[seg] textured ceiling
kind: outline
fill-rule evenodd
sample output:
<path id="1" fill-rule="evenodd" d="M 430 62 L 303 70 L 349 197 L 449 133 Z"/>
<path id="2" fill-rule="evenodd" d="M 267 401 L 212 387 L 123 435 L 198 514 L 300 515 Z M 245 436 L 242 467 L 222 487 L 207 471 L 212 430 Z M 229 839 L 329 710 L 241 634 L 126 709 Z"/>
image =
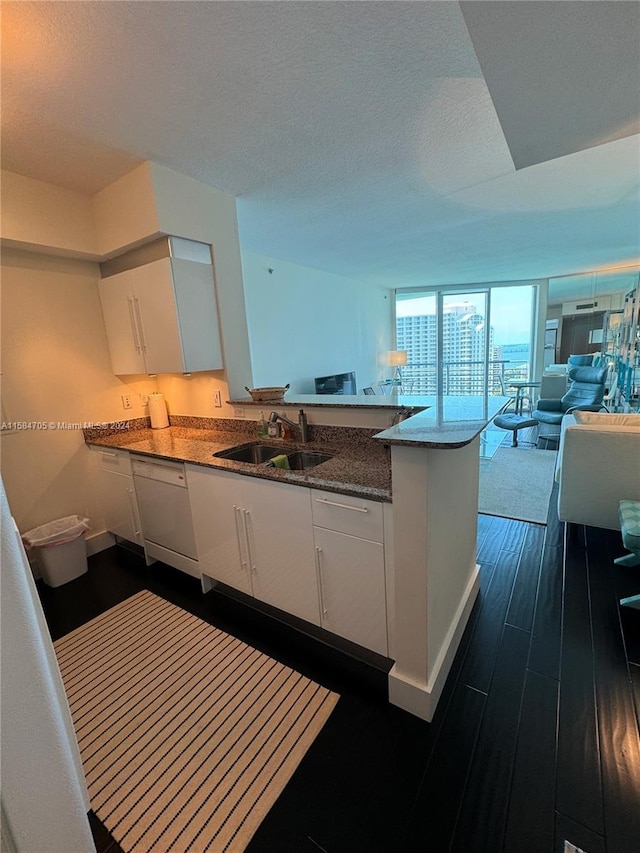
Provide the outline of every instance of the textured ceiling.
<path id="1" fill-rule="evenodd" d="M 458 2 L 143 2 L 2 2 L 2 167 L 90 194 L 148 158 L 238 196 L 239 233 L 245 249 L 319 269 L 394 286 L 430 283 L 500 280 L 563 274 L 638 258 L 639 154 L 637 134 L 517 170 Z M 572 27 L 563 38 L 519 44 L 524 59 L 558 63 Z M 549 101 L 549 150 L 557 152 L 566 122 Z M 580 110 L 610 118 L 600 91 L 580 95 Z M 517 138 L 540 129 L 540 114 L 523 110 Z M 494 89 L 506 43 L 497 31 L 491 76 Z M 537 6 L 618 7 L 630 3 L 533 3 Z M 533 88 L 521 80 L 509 93 L 526 104 Z M 639 82 L 633 63 L 619 85 L 628 91 Z M 575 16 L 575 33 L 590 25 L 588 9 Z M 530 3 L 509 2 L 509 31 L 518 8 Z M 478 25 L 486 59 L 487 29 L 480 15 Z M 493 3 L 472 3 L 490 15 Z M 512 75 L 507 61 L 502 74 Z"/>
<path id="2" fill-rule="evenodd" d="M 580 0 L 553 3 L 524 0 L 516 3 L 494 2 L 461 2 L 461 8 L 515 165 L 519 169 L 625 137 L 640 133 L 640 4 L 636 2 L 596 2 Z"/>

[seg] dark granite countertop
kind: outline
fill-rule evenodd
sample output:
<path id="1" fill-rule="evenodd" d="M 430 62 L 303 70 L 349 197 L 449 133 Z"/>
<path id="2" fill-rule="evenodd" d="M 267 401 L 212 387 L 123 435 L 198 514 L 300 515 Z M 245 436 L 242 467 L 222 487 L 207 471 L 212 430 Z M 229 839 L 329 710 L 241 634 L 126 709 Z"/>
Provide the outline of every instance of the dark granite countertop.
<path id="1" fill-rule="evenodd" d="M 498 396 L 444 396 L 439 398 L 434 396 L 420 398 L 428 403 L 428 408 L 393 426 L 375 435 L 374 439 L 389 445 L 408 446 L 442 449 L 453 449 L 465 446 L 475 439 L 486 426 L 489 421 L 508 404 L 510 398 Z"/>
<path id="2" fill-rule="evenodd" d="M 244 463 L 214 456 L 217 452 L 254 443 L 258 438 L 244 421 L 180 417 L 172 419 L 178 423 L 159 431 L 137 422 L 132 428 L 123 430 L 113 429 L 89 430 L 84 439 L 91 445 L 124 449 L 132 453 L 163 459 L 185 462 L 259 478 L 283 482 L 386 502 L 391 501 L 391 469 L 389 445 L 401 445 L 430 448 L 453 449 L 469 444 L 482 430 L 490 419 L 508 403 L 507 397 L 444 397 L 419 397 L 420 405 L 430 406 L 397 425 L 378 433 L 370 429 L 313 426 L 313 440 L 304 445 L 288 439 L 264 439 L 265 443 L 289 448 L 323 452 L 332 455 L 331 459 L 305 471 L 287 471 L 258 464 Z M 210 428 L 213 423 L 219 423 L 219 428 Z"/>
<path id="3" fill-rule="evenodd" d="M 334 457 L 307 471 L 288 471 L 216 457 L 212 454 L 234 447 L 239 447 L 258 441 L 258 436 L 206 429 L 173 426 L 159 430 L 145 428 L 118 432 L 103 436 L 89 436 L 86 443 L 97 446 L 125 449 L 129 452 L 158 458 L 185 462 L 233 472 L 243 475 L 283 482 L 386 502 L 391 501 L 391 482 L 390 455 L 387 448 L 369 439 L 364 442 L 342 442 L 312 441 L 302 445 L 288 439 L 264 439 L 265 443 L 291 448 L 330 453 Z"/>

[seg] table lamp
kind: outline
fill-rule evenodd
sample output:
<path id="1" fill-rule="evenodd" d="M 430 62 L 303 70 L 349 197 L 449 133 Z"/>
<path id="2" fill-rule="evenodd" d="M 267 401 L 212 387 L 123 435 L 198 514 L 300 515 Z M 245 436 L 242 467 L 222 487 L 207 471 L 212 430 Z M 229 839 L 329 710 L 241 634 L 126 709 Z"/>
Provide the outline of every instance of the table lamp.
<path id="1" fill-rule="evenodd" d="M 396 367 L 393 378 L 401 382 L 402 380 L 401 366 L 405 366 L 407 363 L 407 351 L 403 350 L 394 350 L 386 352 L 386 362 L 388 366 Z"/>

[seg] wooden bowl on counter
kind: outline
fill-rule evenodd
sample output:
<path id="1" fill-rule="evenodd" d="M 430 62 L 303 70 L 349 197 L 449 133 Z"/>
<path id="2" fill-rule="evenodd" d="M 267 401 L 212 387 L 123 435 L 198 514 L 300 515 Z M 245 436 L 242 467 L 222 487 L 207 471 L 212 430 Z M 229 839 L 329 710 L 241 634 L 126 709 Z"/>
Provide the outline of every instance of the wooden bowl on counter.
<path id="1" fill-rule="evenodd" d="M 282 401 L 286 392 L 290 388 L 290 383 L 285 386 L 277 386 L 263 387 L 251 389 L 245 386 L 245 388 L 252 398 L 253 402 L 277 402 Z"/>

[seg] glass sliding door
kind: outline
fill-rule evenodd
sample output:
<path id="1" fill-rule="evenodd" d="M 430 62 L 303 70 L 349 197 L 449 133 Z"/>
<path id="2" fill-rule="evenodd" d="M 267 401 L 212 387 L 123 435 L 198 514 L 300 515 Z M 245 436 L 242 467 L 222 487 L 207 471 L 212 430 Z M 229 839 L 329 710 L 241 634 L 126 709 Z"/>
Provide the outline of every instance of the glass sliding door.
<path id="1" fill-rule="evenodd" d="M 396 348 L 407 351 L 407 366 L 402 369 L 410 393 L 428 395 L 502 395 L 508 392 L 510 380 L 531 380 L 536 291 L 536 285 L 524 282 L 499 285 L 493 284 L 426 290 L 401 290 L 396 293 Z"/>
<path id="2" fill-rule="evenodd" d="M 441 305 L 440 318 L 441 344 L 439 365 L 441 369 L 441 390 L 443 395 L 448 396 L 470 395 L 474 396 L 486 394 L 488 385 L 488 342 L 490 337 L 486 320 L 489 315 L 490 294 L 488 290 L 473 293 L 467 292 L 462 293 L 448 292 L 440 294 Z"/>

